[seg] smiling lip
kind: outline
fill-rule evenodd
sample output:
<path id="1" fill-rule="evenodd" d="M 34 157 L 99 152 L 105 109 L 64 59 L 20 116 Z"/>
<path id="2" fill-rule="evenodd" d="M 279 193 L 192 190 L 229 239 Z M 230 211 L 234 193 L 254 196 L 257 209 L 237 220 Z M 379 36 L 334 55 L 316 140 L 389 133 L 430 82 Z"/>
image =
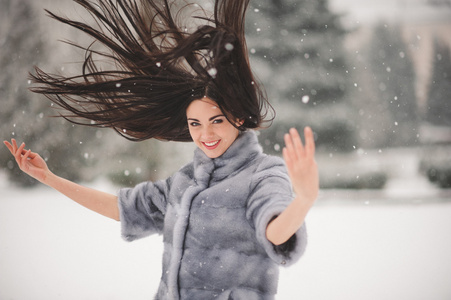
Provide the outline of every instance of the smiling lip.
<path id="1" fill-rule="evenodd" d="M 208 150 L 212 150 L 216 148 L 219 144 L 221 140 L 215 140 L 217 141 L 209 142 L 202 142 L 202 143 Z"/>

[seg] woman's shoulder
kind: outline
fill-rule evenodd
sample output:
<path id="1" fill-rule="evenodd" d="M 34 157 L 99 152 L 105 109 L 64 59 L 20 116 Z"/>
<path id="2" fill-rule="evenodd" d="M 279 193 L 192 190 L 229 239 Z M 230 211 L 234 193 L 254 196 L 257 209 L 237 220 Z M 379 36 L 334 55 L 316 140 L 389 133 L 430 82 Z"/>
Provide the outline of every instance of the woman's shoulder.
<path id="1" fill-rule="evenodd" d="M 262 171 L 274 168 L 281 168 L 286 169 L 284 161 L 281 157 L 277 156 L 270 155 L 263 153 L 257 158 L 258 160 L 258 166 L 256 170 L 258 173 L 258 171 Z"/>
<path id="2" fill-rule="evenodd" d="M 289 178 L 284 160 L 280 157 L 266 154 L 262 153 L 255 162 L 255 169 L 252 175 L 251 181 L 253 186 L 258 184 L 266 179 L 273 177 L 282 178 L 285 180 Z"/>

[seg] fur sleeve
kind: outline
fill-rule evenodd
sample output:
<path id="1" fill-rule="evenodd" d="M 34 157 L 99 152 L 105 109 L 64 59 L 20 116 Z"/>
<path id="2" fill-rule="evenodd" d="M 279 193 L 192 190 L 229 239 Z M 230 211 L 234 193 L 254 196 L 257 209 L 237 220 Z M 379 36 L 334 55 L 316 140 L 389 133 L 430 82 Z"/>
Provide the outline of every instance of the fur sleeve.
<path id="1" fill-rule="evenodd" d="M 126 188 L 119 190 L 118 197 L 118 202 L 119 206 L 122 236 L 126 241 L 132 241 L 156 233 L 161 234 L 163 229 L 164 217 L 166 209 L 167 197 L 169 191 L 170 179 L 165 181 L 151 182 L 144 182 L 132 188 Z"/>
<path id="2" fill-rule="evenodd" d="M 307 241 L 306 227 L 304 223 L 300 229 L 284 244 L 276 246 L 269 241 L 266 237 L 266 229 L 268 224 L 282 212 L 283 212 L 293 199 L 293 195 L 290 181 L 283 160 L 277 157 L 267 156 L 260 165 L 255 174 L 252 183 L 250 196 L 248 201 L 247 216 L 248 220 L 253 224 L 256 231 L 257 239 L 272 260 L 281 265 L 287 266 L 293 264 L 301 257 L 305 250 Z"/>

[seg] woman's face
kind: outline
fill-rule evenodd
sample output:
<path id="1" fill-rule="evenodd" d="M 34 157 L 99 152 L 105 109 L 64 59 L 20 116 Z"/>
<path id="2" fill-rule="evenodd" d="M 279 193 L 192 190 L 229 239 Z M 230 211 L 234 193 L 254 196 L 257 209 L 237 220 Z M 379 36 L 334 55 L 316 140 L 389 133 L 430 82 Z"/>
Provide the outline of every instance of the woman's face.
<path id="1" fill-rule="evenodd" d="M 216 158 L 222 155 L 236 139 L 240 131 L 230 123 L 216 103 L 216 102 L 207 97 L 198 100 L 194 100 L 188 107 L 186 111 L 188 126 L 190 134 L 195 144 L 210 158 Z"/>

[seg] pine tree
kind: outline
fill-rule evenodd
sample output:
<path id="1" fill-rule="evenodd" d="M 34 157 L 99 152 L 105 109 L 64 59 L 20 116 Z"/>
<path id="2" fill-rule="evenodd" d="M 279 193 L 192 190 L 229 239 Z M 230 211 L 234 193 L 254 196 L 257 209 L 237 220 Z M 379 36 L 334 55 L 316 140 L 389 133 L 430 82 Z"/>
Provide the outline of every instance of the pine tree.
<path id="1" fill-rule="evenodd" d="M 345 53 L 343 49 L 343 39 L 346 33 L 340 23 L 339 16 L 328 10 L 328 0 L 306 0 L 302 1 L 288 0 L 265 0 L 255 3 L 248 14 L 247 24 L 248 42 L 251 60 L 257 75 L 265 86 L 271 101 L 275 105 L 279 117 L 271 128 L 263 133 L 270 140 L 275 139 L 277 143 L 283 142 L 281 134 L 290 126 L 302 127 L 310 124 L 318 135 L 317 145 L 323 145 L 330 150 L 349 150 L 356 143 L 353 128 L 354 110 L 346 102 L 346 97 L 350 84 L 349 71 L 346 65 Z"/>
<path id="2" fill-rule="evenodd" d="M 0 124 L 1 140 L 17 139 L 19 143 L 23 141 L 27 143 L 27 147 L 38 153 L 46 160 L 50 170 L 56 174 L 73 181 L 90 181 L 101 175 L 122 186 L 131 186 L 139 182 L 164 176 L 168 176 L 179 168 L 186 160 L 187 145 L 149 141 L 138 143 L 127 141 L 111 130 L 74 125 L 62 118 L 52 118 L 60 113 L 46 99 L 29 91 L 28 73 L 37 65 L 46 71 L 79 74 L 81 65 L 72 62 L 83 60 L 83 53 L 57 41 L 62 38 L 88 44 L 92 42 L 86 35 L 67 26 L 63 28 L 63 38 L 52 31 L 53 27 L 41 26 L 37 18 L 46 18 L 40 2 L 29 0 L 0 0 L 0 49 L 1 53 L 0 60 Z M 7 173 L 11 181 L 23 186 L 33 186 L 38 182 L 20 171 L 8 150 L 4 147 L 0 153 L 0 164 Z M 62 4 L 65 10 L 69 11 L 73 3 L 69 0 L 68 4 Z M 47 20 L 50 26 L 61 25 L 53 20 Z M 82 16 L 88 20 L 90 16 Z"/>
<path id="3" fill-rule="evenodd" d="M 28 73 L 36 65 L 53 64 L 48 62 L 50 57 L 55 58 L 55 52 L 50 52 L 53 47 L 47 47 L 45 40 L 45 34 L 40 26 L 31 0 L 18 1 L 12 0 L 0 0 L 0 5 L 2 9 L 0 13 L 0 38 L 1 42 L 0 73 L 0 128 L 2 140 L 17 139 L 20 144 L 23 140 L 27 143 L 27 149 L 30 147 L 46 159 L 51 170 L 64 177 L 73 180 L 80 180 L 86 168 L 90 167 L 95 160 L 83 149 L 92 142 L 97 144 L 95 130 L 76 127 L 62 119 L 48 117 L 59 114 L 50 108 L 50 102 L 40 96 L 34 94 L 29 91 Z M 4 148 L 0 152 L 0 163 L 7 172 L 11 180 L 25 186 L 32 186 L 37 182 L 20 171 L 9 151 Z"/>
<path id="4" fill-rule="evenodd" d="M 417 143 L 419 121 L 416 96 L 415 91 L 415 74 L 412 61 L 409 55 L 408 46 L 403 40 L 400 27 L 395 24 L 390 25 L 384 24 L 380 24 L 375 27 L 369 47 L 369 52 L 370 70 L 372 74 L 372 84 L 376 89 L 376 100 L 375 105 L 372 109 L 377 114 L 386 116 L 388 121 L 382 122 L 372 131 L 384 131 L 386 144 L 377 146 L 411 146 Z"/>
<path id="5" fill-rule="evenodd" d="M 429 87 L 428 102 L 428 109 L 426 119 L 430 124 L 441 126 L 451 126 L 451 63 L 450 48 L 443 43 L 436 40 L 434 44 L 434 50 L 435 56 L 433 64 L 433 70 L 431 82 Z"/>

